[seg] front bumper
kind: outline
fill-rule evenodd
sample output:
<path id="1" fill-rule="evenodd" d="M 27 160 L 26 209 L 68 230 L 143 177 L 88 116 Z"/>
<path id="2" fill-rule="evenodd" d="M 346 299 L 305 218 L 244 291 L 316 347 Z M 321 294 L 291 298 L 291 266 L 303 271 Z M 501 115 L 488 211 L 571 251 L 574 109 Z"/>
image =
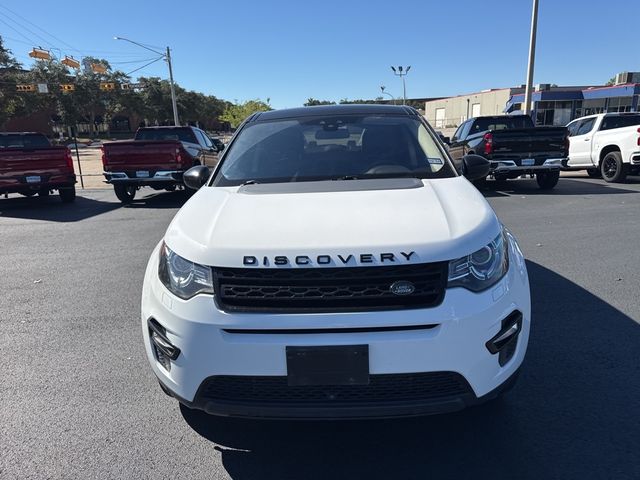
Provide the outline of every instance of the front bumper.
<path id="1" fill-rule="evenodd" d="M 211 295 L 199 295 L 187 301 L 172 296 L 158 280 L 158 247 L 152 253 L 145 276 L 142 300 L 142 325 L 145 347 L 152 369 L 165 389 L 184 404 L 213 414 L 252 417 L 323 418 L 412 415 L 452 411 L 490 399 L 512 383 L 525 355 L 530 326 L 530 299 L 528 278 L 523 257 L 514 242 L 510 242 L 510 266 L 507 275 L 496 285 L 484 292 L 474 293 L 461 288 L 448 289 L 442 304 L 433 308 L 396 311 L 302 314 L 269 314 L 229 313 L 218 310 Z M 426 398 L 387 396 L 368 401 L 366 396 L 354 403 L 342 403 L 331 398 L 330 387 L 324 401 L 301 402 L 293 390 L 290 399 L 274 394 L 278 382 L 287 382 L 286 346 L 322 346 L 367 344 L 369 351 L 369 368 L 372 384 L 393 377 L 393 381 L 405 375 L 414 375 L 422 381 L 425 375 L 446 379 L 433 388 L 452 388 L 436 395 L 429 394 Z M 498 354 L 490 352 L 486 344 L 504 328 L 503 321 L 515 311 L 522 312 L 522 317 L 512 356 L 502 365 Z M 149 322 L 153 318 L 166 329 L 166 338 L 181 351 L 168 372 L 158 361 L 149 335 Z M 210 393 L 218 381 L 244 381 L 243 388 L 249 389 L 244 400 L 236 395 L 227 399 Z M 264 380 L 271 384 L 270 396 L 252 395 Z M 273 329 L 289 329 L 289 332 L 273 334 Z M 379 331 L 381 327 L 400 327 L 390 331 Z M 330 333 L 317 333 L 319 329 L 331 329 Z M 315 333 L 303 333 L 304 329 L 313 329 Z M 350 333 L 339 332 L 349 327 Z M 259 333 L 269 328 L 272 333 Z"/>

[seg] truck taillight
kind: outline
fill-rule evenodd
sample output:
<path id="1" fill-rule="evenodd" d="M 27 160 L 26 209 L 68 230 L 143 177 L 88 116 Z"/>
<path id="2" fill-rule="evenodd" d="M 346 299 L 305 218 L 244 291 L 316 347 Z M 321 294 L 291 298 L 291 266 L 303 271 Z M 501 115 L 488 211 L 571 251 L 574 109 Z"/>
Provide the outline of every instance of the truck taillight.
<path id="1" fill-rule="evenodd" d="M 176 149 L 176 161 L 177 163 L 182 164 L 183 160 L 180 150 L 181 149 Z"/>
<path id="2" fill-rule="evenodd" d="M 640 135 L 639 136 L 637 140 L 637 145 L 640 146 Z M 640 132 L 640 128 L 637 129 L 638 134 L 640 134 Z"/>
<path id="3" fill-rule="evenodd" d="M 107 164 L 107 159 L 106 152 L 104 146 L 100 148 L 102 153 L 101 160 L 104 168 Z"/>
<path id="4" fill-rule="evenodd" d="M 492 153 L 493 149 L 493 140 L 492 133 L 486 133 L 483 138 L 485 143 L 484 146 L 484 151 L 485 155 L 488 155 Z"/>
<path id="5" fill-rule="evenodd" d="M 65 154 L 65 159 L 66 165 L 69 169 L 73 169 L 73 161 L 71 151 L 69 148 L 67 148 Z"/>
<path id="6" fill-rule="evenodd" d="M 567 155 L 570 147 L 570 140 L 568 135 L 564 137 L 564 148 L 567 153 Z"/>

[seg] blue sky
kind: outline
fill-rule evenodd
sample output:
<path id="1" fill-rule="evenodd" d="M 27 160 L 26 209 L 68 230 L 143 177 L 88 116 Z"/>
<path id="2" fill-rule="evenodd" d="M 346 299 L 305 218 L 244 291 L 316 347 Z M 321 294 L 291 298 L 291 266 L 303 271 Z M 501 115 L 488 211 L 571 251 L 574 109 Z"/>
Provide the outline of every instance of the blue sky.
<path id="1" fill-rule="evenodd" d="M 309 97 L 336 100 L 343 98 L 373 98 L 379 95 L 380 84 L 397 97 L 402 93 L 400 80 L 392 75 L 389 65 L 412 65 L 407 81 L 407 97 L 449 96 L 485 89 L 518 85 L 525 82 L 531 8 L 531 0 L 386 1 L 324 0 L 318 3 L 301 0 L 257 1 L 120 1 L 98 2 L 76 1 L 27 3 L 15 0 L 0 0 L 0 34 L 19 60 L 28 65 L 30 45 L 59 48 L 63 54 L 101 56 L 126 72 L 145 64 L 133 62 L 151 58 L 153 54 L 112 38 L 117 35 L 155 46 L 172 48 L 176 81 L 186 88 L 212 94 L 230 101 L 269 97 L 275 108 L 299 106 Z M 640 1 L 634 0 L 540 0 L 537 55 L 534 82 L 579 85 L 604 83 L 618 71 L 640 71 L 640 43 L 636 29 L 631 26 L 640 16 Z M 166 77 L 166 66 L 161 61 L 138 73 Z M 12 15 L 6 7 L 33 23 Z"/>

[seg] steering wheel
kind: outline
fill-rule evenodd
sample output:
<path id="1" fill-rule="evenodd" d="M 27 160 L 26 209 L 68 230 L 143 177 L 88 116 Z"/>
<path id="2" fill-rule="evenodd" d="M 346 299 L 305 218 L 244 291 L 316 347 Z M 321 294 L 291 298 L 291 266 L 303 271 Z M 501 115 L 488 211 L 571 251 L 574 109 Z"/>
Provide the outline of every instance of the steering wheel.
<path id="1" fill-rule="evenodd" d="M 411 170 L 409 168 L 399 165 L 385 164 L 377 165 L 371 168 L 364 173 L 367 174 L 386 174 L 411 173 Z"/>

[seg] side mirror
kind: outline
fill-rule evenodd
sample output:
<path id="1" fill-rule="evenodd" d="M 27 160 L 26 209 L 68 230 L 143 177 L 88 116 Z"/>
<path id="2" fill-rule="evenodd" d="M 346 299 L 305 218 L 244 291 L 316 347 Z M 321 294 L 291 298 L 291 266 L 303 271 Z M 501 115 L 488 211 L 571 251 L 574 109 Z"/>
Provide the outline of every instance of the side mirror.
<path id="1" fill-rule="evenodd" d="M 445 136 L 440 134 L 439 136 L 442 142 L 447 145 L 450 145 L 450 137 Z"/>
<path id="2" fill-rule="evenodd" d="M 211 174 L 211 170 L 207 166 L 199 165 L 193 167 L 185 172 L 183 175 L 183 179 L 184 183 L 187 187 L 192 189 L 197 190 L 205 184 L 209 178 Z"/>
<path id="3" fill-rule="evenodd" d="M 485 178 L 487 177 L 490 171 L 490 162 L 482 156 L 470 154 L 472 155 L 465 155 L 462 159 L 462 173 L 469 181 Z"/>

